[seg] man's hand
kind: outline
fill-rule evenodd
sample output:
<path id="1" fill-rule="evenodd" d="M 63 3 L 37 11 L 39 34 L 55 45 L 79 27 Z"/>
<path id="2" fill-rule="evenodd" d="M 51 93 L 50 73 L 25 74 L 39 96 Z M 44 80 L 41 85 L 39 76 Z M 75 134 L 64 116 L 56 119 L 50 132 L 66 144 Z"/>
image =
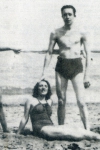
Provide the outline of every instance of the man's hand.
<path id="1" fill-rule="evenodd" d="M 89 88 L 91 84 L 90 83 L 90 79 L 86 76 L 85 75 L 84 82 L 84 88 Z"/>
<path id="2" fill-rule="evenodd" d="M 48 76 L 47 78 L 48 75 L 45 73 L 44 75 L 43 73 L 39 81 L 44 80 L 42 79 L 47 80 Z"/>
<path id="3" fill-rule="evenodd" d="M 84 88 L 89 88 L 91 84 L 90 84 L 89 80 L 88 82 L 84 82 Z"/>
<path id="4" fill-rule="evenodd" d="M 21 49 L 13 49 L 13 51 L 15 54 L 19 54 L 21 51 Z"/>
<path id="5" fill-rule="evenodd" d="M 40 79 L 40 81 L 44 79 L 45 79 L 45 75 L 42 75 Z"/>

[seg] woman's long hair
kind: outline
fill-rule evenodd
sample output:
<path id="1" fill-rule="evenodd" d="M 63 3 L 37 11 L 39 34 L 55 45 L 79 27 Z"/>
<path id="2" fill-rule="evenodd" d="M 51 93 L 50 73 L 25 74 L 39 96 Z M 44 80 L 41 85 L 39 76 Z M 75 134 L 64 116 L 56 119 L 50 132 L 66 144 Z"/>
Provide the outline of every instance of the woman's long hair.
<path id="1" fill-rule="evenodd" d="M 50 99 L 51 95 L 52 95 L 51 88 L 51 87 L 48 81 L 44 79 L 40 81 L 40 82 L 43 81 L 47 83 L 48 87 L 48 92 L 45 97 L 46 100 Z M 36 98 L 39 96 L 38 90 L 39 84 L 39 82 L 38 82 L 37 82 L 33 89 L 33 93 L 32 96 Z"/>

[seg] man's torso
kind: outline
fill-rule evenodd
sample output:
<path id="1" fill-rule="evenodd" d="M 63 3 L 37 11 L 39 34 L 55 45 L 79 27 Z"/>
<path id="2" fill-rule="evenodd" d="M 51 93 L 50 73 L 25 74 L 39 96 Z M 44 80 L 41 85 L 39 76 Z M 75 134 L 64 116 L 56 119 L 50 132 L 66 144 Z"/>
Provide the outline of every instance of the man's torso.
<path id="1" fill-rule="evenodd" d="M 79 58 L 80 56 L 80 48 L 81 44 L 82 36 L 79 30 L 74 28 L 75 29 L 66 30 L 63 26 L 62 28 L 56 29 L 54 34 L 54 38 L 55 38 L 57 45 L 58 43 L 59 49 L 59 54 L 61 57 L 70 59 L 73 58 Z"/>

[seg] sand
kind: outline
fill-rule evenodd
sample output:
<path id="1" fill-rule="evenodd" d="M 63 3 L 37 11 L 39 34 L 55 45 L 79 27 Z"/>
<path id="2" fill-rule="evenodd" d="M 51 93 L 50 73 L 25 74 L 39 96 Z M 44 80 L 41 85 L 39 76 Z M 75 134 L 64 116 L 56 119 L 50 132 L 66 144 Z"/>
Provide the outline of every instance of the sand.
<path id="1" fill-rule="evenodd" d="M 41 138 L 36 137 L 32 135 L 32 129 L 30 120 L 29 119 L 28 123 L 25 128 L 25 132 L 24 135 L 21 135 L 17 136 L 16 133 L 17 130 L 21 119 L 23 115 L 24 107 L 19 105 L 13 106 L 15 105 L 7 105 L 5 106 L 4 107 L 4 111 L 6 116 L 7 124 L 8 122 L 8 127 L 10 131 L 10 133 L 6 133 L 8 134 L 2 132 L 2 128 L 0 126 L 0 150 L 10 150 L 8 149 L 26 150 L 66 150 L 70 149 L 75 150 L 79 150 L 78 146 L 79 147 L 82 149 L 87 150 L 93 150 L 100 149 L 100 142 L 96 141 L 89 141 L 85 140 L 79 141 L 75 142 L 77 141 L 48 141 Z M 66 115 L 65 124 L 69 126 L 73 125 L 76 128 L 80 127 L 84 128 L 83 127 L 80 117 L 78 108 L 76 104 L 74 103 L 70 103 L 66 104 Z M 100 104 L 98 103 L 87 103 L 87 105 L 89 112 L 89 120 L 91 127 L 91 129 L 95 132 L 96 132 L 100 133 L 100 128 L 99 124 L 100 118 L 100 111 L 99 113 Z M 53 112 L 52 117 L 51 117 L 55 125 L 56 123 L 57 125 L 57 114 L 56 112 L 57 108 L 57 104 L 54 104 L 53 107 Z"/>

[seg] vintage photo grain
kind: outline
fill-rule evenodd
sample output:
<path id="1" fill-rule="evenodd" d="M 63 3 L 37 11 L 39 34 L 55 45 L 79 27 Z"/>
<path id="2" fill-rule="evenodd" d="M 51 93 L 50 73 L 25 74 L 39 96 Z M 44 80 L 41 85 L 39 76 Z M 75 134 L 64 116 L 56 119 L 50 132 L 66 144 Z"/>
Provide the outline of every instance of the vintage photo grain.
<path id="1" fill-rule="evenodd" d="M 99 0 L 96 1 L 92 0 L 89 1 L 75 0 L 2 0 L 0 2 L 0 124 L 0 150 L 7 150 L 11 149 L 24 150 L 70 150 L 93 150 L 100 149 L 100 99 L 99 101 L 100 94 L 99 90 L 100 86 L 100 61 L 99 57 L 100 53 L 100 10 L 99 12 L 100 4 Z"/>

